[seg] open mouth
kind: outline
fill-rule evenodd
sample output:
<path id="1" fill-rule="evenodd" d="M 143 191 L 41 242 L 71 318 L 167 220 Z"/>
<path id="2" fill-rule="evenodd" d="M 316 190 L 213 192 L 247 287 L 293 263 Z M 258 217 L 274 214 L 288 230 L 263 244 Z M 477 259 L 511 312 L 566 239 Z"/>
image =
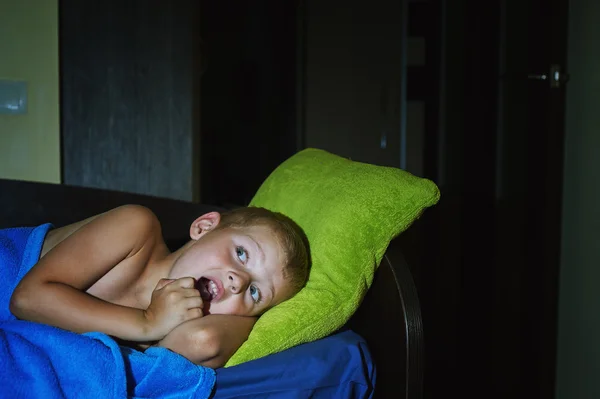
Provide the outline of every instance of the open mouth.
<path id="1" fill-rule="evenodd" d="M 197 281 L 196 287 L 199 291 L 201 296 L 204 301 L 209 302 L 216 298 L 218 295 L 219 290 L 217 284 L 213 280 L 202 277 Z"/>

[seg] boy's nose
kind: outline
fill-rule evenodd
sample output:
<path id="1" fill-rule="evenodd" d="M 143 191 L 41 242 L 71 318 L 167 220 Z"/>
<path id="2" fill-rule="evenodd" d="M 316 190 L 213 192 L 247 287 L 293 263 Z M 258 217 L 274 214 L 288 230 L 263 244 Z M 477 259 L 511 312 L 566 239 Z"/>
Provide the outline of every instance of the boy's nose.
<path id="1" fill-rule="evenodd" d="M 249 275 L 243 272 L 230 271 L 227 276 L 228 280 L 228 287 L 233 294 L 237 294 L 246 290 L 250 280 Z"/>

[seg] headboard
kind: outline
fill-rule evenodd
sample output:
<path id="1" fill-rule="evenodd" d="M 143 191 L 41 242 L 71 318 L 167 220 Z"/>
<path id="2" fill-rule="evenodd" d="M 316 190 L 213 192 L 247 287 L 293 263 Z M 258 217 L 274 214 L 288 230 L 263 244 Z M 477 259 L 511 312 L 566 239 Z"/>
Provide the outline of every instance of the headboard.
<path id="1" fill-rule="evenodd" d="M 423 379 L 423 336 L 420 307 L 416 290 L 410 271 L 398 247 L 397 242 L 392 242 L 375 276 L 372 286 L 360 307 L 347 325 L 365 339 L 376 362 L 377 376 L 375 398 L 421 398 Z M 188 239 L 189 224 L 198 216 L 209 211 L 222 209 L 214 206 L 113 191 L 44 183 L 39 183 L 0 179 L 0 228 L 33 225 L 50 222 L 58 226 L 74 222 L 124 204 L 141 204 L 153 210 L 161 222 L 164 236 L 169 246 L 174 250 Z"/>

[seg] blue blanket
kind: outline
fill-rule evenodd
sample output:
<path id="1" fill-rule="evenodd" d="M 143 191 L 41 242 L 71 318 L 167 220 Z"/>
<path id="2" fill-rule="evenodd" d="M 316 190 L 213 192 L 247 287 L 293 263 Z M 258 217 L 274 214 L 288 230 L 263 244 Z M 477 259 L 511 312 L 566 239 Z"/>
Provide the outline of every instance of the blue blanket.
<path id="1" fill-rule="evenodd" d="M 25 228 L 0 230 L 0 398 L 89 398 L 93 397 L 122 398 L 130 397 L 147 398 L 209 398 L 215 382 L 215 372 L 211 369 L 195 365 L 179 355 L 163 348 L 151 348 L 142 353 L 133 349 L 119 346 L 113 339 L 103 333 L 77 334 L 42 324 L 17 320 L 9 311 L 9 299 L 17 283 L 38 260 L 44 238 L 51 225 L 45 225 L 35 228 Z"/>
<path id="2" fill-rule="evenodd" d="M 9 312 L 9 304 L 10 298 L 17 284 L 23 277 L 39 259 L 43 243 L 46 235 L 52 226 L 48 223 L 34 228 L 20 228 L 4 229 L 0 230 L 0 321 L 13 320 L 17 319 Z"/>
<path id="3" fill-rule="evenodd" d="M 304 344 L 261 358 L 231 367 L 216 369 L 217 380 L 213 399 L 248 399 L 252 398 L 271 399 L 299 399 L 303 398 L 320 399 L 340 398 L 353 399 L 373 399 L 376 374 L 375 365 L 364 339 L 350 330 L 347 330 L 313 342 Z"/>

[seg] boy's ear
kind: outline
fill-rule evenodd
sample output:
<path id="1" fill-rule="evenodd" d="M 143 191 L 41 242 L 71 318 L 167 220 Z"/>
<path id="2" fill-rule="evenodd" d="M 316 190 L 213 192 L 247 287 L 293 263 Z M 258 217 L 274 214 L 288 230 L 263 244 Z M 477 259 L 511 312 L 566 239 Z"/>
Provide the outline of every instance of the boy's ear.
<path id="1" fill-rule="evenodd" d="M 196 240 L 200 238 L 205 234 L 213 229 L 219 224 L 220 220 L 220 212 L 210 212 L 199 217 L 191 223 L 190 230 L 190 235 L 191 239 Z"/>

